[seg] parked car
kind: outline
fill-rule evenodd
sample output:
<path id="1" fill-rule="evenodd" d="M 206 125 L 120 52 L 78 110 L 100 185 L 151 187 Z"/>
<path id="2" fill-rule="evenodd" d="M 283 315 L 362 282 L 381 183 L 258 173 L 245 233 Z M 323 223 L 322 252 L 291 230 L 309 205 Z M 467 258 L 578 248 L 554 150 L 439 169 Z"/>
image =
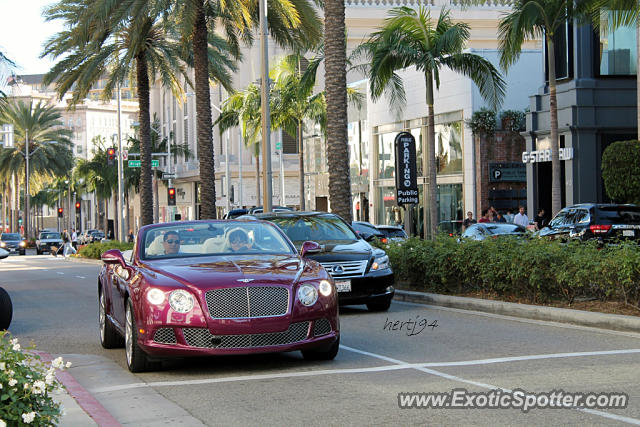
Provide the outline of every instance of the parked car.
<path id="1" fill-rule="evenodd" d="M 385 234 L 381 231 L 374 225 L 364 221 L 353 221 L 351 225 L 358 235 L 370 242 L 372 239 L 376 239 L 383 243 L 387 243 L 388 241 Z"/>
<path id="2" fill-rule="evenodd" d="M 10 296 L 4 288 L 0 287 L 0 331 L 8 329 L 10 325 L 12 318 L 12 302 Z"/>
<path id="3" fill-rule="evenodd" d="M 406 233 L 403 228 L 399 226 L 385 225 L 377 225 L 376 228 L 383 233 L 388 240 L 393 241 L 402 241 L 407 239 L 408 237 Z"/>
<path id="4" fill-rule="evenodd" d="M 287 212 L 294 211 L 292 208 L 279 206 L 272 206 L 272 212 Z M 254 207 L 249 209 L 247 213 L 251 215 L 256 214 L 263 213 L 263 206 L 257 206 L 259 207 Z"/>
<path id="5" fill-rule="evenodd" d="M 281 213 L 259 214 L 254 217 L 276 223 L 293 242 L 299 250 L 305 241 L 315 241 L 321 245 L 322 251 L 308 255 L 309 258 L 319 262 L 335 280 L 340 305 L 364 304 L 372 311 L 384 311 L 389 308 L 394 294 L 394 276 L 388 257 L 384 251 L 373 247 L 356 233 L 343 219 L 336 215 L 324 212 L 279 212 Z"/>
<path id="6" fill-rule="evenodd" d="M 241 208 L 237 209 L 233 209 L 226 213 L 223 217 L 223 219 L 234 219 L 240 216 L 247 214 L 249 210 L 244 208 Z"/>
<path id="7" fill-rule="evenodd" d="M 11 253 L 18 253 L 21 255 L 26 255 L 26 247 L 27 243 L 25 239 L 18 233 L 2 233 L 0 236 L 0 248 L 4 249 Z"/>
<path id="8" fill-rule="evenodd" d="M 36 250 L 38 255 L 42 254 L 45 252 L 51 252 L 60 248 L 63 244 L 63 240 L 60 233 L 56 231 L 55 232 L 43 231 L 39 235 L 36 241 Z"/>
<path id="9" fill-rule="evenodd" d="M 519 225 L 510 223 L 478 223 L 470 225 L 462 234 L 460 241 L 465 239 L 474 240 L 484 240 L 488 238 L 496 238 L 500 236 L 510 236 L 523 237 L 527 235 L 527 230 L 523 227 Z"/>
<path id="10" fill-rule="evenodd" d="M 443 221 L 439 222 L 438 227 L 438 232 L 448 234 L 449 236 L 460 235 L 462 231 L 463 224 L 463 220 L 450 220 L 448 221 Z"/>
<path id="11" fill-rule="evenodd" d="M 575 239 L 581 240 L 596 239 L 603 242 L 617 240 L 640 240 L 640 206 L 629 204 L 579 204 L 562 208 L 550 222 L 548 226 L 539 231 L 538 236 L 564 240 Z"/>
<path id="12" fill-rule="evenodd" d="M 103 265 L 99 274 L 99 318 L 100 340 L 104 348 L 124 346 L 128 369 L 135 373 L 150 368 L 151 359 L 173 356 L 225 355 L 292 351 L 301 350 L 304 358 L 332 360 L 339 350 L 339 326 L 337 297 L 334 281 L 318 263 L 308 258 L 309 253 L 321 251 L 319 245 L 313 242 L 304 242 L 300 255 L 293 244 L 278 227 L 263 221 L 220 221 L 208 220 L 156 224 L 140 227 L 130 259 L 118 250 L 109 250 L 102 254 Z M 215 236 L 202 243 L 180 244 L 179 233 L 188 229 L 203 231 Z"/>
<path id="13" fill-rule="evenodd" d="M 88 230 L 83 234 L 81 235 L 80 244 L 89 244 L 95 242 L 99 242 L 105 238 L 105 233 L 100 230 L 94 229 L 90 229 L 92 230 Z"/>

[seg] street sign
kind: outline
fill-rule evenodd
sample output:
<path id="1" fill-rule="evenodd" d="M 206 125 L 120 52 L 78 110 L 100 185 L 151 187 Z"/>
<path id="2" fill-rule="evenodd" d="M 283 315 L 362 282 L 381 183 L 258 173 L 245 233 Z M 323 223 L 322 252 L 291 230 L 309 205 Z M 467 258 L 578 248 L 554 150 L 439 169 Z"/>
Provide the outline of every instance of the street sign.
<path id="1" fill-rule="evenodd" d="M 279 141 L 275 143 L 275 149 L 279 151 L 282 149 L 282 142 Z"/>
<path id="2" fill-rule="evenodd" d="M 162 179 L 174 179 L 176 178 L 176 174 L 175 173 L 171 173 L 163 172 L 162 177 Z"/>
<path id="3" fill-rule="evenodd" d="M 129 160 L 128 159 L 128 151 L 126 150 L 122 150 L 122 157 L 123 161 Z"/>
<path id="4" fill-rule="evenodd" d="M 141 161 L 139 160 L 128 160 L 128 167 L 141 167 Z M 159 160 L 152 160 L 151 165 L 153 167 L 159 167 Z"/>
<path id="5" fill-rule="evenodd" d="M 397 201 L 397 205 L 414 204 L 419 203 L 419 194 L 417 182 L 416 151 L 415 138 L 410 132 L 400 132 L 395 138 L 394 142 L 395 146 L 396 189 Z"/>

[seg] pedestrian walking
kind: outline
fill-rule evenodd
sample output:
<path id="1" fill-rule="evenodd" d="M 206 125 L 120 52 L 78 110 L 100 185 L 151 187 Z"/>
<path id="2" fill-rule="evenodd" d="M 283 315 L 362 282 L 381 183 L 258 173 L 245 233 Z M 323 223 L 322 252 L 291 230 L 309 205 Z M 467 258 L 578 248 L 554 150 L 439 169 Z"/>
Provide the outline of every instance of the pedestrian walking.
<path id="1" fill-rule="evenodd" d="M 514 219 L 514 223 L 526 228 L 529 224 L 529 220 L 526 214 L 525 213 L 525 209 L 522 205 L 519 208 L 519 213 L 515 215 Z"/>
<path id="2" fill-rule="evenodd" d="M 132 229 L 129 229 L 128 237 L 128 241 L 129 243 L 133 243 L 134 241 L 134 234 Z"/>
<path id="3" fill-rule="evenodd" d="M 77 252 L 75 248 L 73 248 L 71 241 L 71 237 L 67 230 L 65 229 L 63 233 L 63 255 L 66 260 L 71 252 L 74 254 L 78 253 Z"/>
<path id="4" fill-rule="evenodd" d="M 72 245 L 75 250 L 77 251 L 78 234 L 76 229 L 72 229 L 71 240 Z"/>

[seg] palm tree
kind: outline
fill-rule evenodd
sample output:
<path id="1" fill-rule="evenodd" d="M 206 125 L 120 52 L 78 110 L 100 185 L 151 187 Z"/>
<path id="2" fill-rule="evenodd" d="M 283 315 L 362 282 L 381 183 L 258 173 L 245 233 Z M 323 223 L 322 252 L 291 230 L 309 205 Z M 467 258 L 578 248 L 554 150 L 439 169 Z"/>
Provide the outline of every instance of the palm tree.
<path id="1" fill-rule="evenodd" d="M 14 67 L 15 67 L 15 63 L 11 60 L 0 50 L 0 81 L 4 81 L 7 73 Z M 0 89 L 0 100 L 7 95 Z"/>
<path id="2" fill-rule="evenodd" d="M 555 48 L 554 37 L 558 30 L 562 29 L 567 21 L 579 16 L 579 10 L 575 9 L 574 3 L 561 0 L 516 0 L 512 6 L 512 11 L 501 20 L 498 27 L 500 43 L 500 64 L 505 70 L 516 62 L 519 57 L 524 41 L 544 37 L 547 47 L 547 64 L 549 87 L 550 130 L 552 161 L 552 217 L 561 209 L 561 177 L 559 153 L 558 122 L 556 88 Z"/>
<path id="3" fill-rule="evenodd" d="M 260 166 L 259 157 L 260 153 L 261 127 L 261 92 L 260 87 L 254 84 L 250 84 L 245 90 L 232 93 L 222 104 L 222 112 L 213 125 L 218 125 L 221 133 L 235 126 L 241 126 L 241 132 L 244 145 L 249 148 L 253 149 L 253 153 L 256 161 L 256 185 L 257 205 L 261 205 L 260 186 Z M 274 109 L 270 108 L 273 123 L 273 115 Z"/>
<path id="4" fill-rule="evenodd" d="M 428 112 L 427 148 L 429 167 L 429 201 L 430 233 L 433 238 L 437 231 L 436 176 L 434 113 L 434 80 L 435 89 L 439 89 L 439 77 L 440 69 L 445 67 L 469 77 L 478 87 L 482 96 L 496 109 L 504 96 L 505 84 L 499 73 L 489 61 L 479 55 L 463 52 L 464 46 L 469 37 L 469 26 L 463 23 L 453 23 L 448 10 L 442 10 L 436 24 L 432 23 L 430 13 L 426 7 L 421 6 L 416 10 L 406 7 L 400 7 L 391 9 L 383 27 L 372 35 L 358 50 L 366 55 L 370 61 L 369 72 L 371 94 L 374 101 L 387 92 L 393 105 L 403 105 L 405 98 L 401 77 L 395 72 L 412 66 L 424 74 L 426 88 L 426 101 Z"/>
<path id="5" fill-rule="evenodd" d="M 208 36 L 208 27 L 214 30 L 218 28 L 225 32 L 232 45 L 239 46 L 239 39 L 251 44 L 253 40 L 251 32 L 258 24 L 258 0 L 225 1 L 221 0 L 165 0 L 167 9 L 173 9 L 182 25 L 183 40 L 192 45 L 194 62 L 198 151 L 200 163 L 200 172 L 201 218 L 216 218 L 215 199 L 215 179 L 210 92 L 211 67 L 216 65 L 207 54 L 205 42 Z M 308 0 L 275 0 L 268 3 L 268 22 L 270 35 L 280 46 L 312 46 L 319 38 L 320 23 L 317 13 Z"/>
<path id="6" fill-rule="evenodd" d="M 323 133 L 326 133 L 326 104 L 324 91 L 313 95 L 314 86 L 312 80 L 302 81 L 303 76 L 300 64 L 302 56 L 298 53 L 284 57 L 272 70 L 270 78 L 275 82 L 272 91 L 274 95 L 272 113 L 273 119 L 273 129 L 282 128 L 291 135 L 297 134 L 299 165 L 299 176 L 300 210 L 305 211 L 303 138 L 303 133 L 305 129 L 305 120 L 320 124 Z"/>
<path id="7" fill-rule="evenodd" d="M 327 112 L 327 142 L 329 177 L 329 195 L 331 210 L 351 224 L 352 218 L 350 171 L 349 161 L 347 122 L 346 50 L 345 29 L 345 9 L 344 0 L 325 0 L 325 31 L 324 35 L 325 51 L 325 79 L 326 101 L 331 107 Z"/>
<path id="8" fill-rule="evenodd" d="M 45 13 L 48 19 L 64 19 L 68 28 L 47 41 L 43 55 L 50 55 L 55 58 L 65 56 L 45 76 L 45 83 L 55 82 L 60 98 L 69 90 L 73 90 L 72 104 L 81 102 L 98 80 L 107 75 L 108 79 L 103 91 L 103 98 L 111 99 L 113 90 L 130 74 L 135 74 L 138 95 L 141 148 L 141 221 L 143 225 L 153 223 L 153 197 L 151 177 L 151 141 L 149 87 L 158 77 L 164 86 L 171 88 L 178 97 L 184 90 L 179 80 L 180 75 L 190 83 L 184 59 L 188 61 L 178 40 L 173 21 L 164 18 L 162 11 L 146 4 L 142 5 L 137 9 L 128 9 L 119 2 L 104 2 L 100 0 L 61 0 L 58 4 L 47 9 Z M 87 29 L 91 30 L 91 35 L 87 35 Z"/>
<path id="9" fill-rule="evenodd" d="M 5 103 L 0 113 L 0 122 L 13 124 L 16 143 L 15 147 L 0 150 L 0 173 L 6 174 L 13 173 L 24 173 L 25 180 L 38 175 L 51 177 L 65 175 L 73 167 L 72 143 L 70 139 L 72 131 L 62 127 L 61 114 L 57 109 L 39 102 L 36 104 L 13 100 Z M 27 212 L 29 208 L 29 195 L 25 193 L 25 208 L 23 212 L 23 221 L 26 237 L 30 236 L 27 221 Z M 26 161 L 25 154 L 29 156 L 29 175 L 27 178 Z M 24 152 L 28 143 L 29 153 Z M 57 144 L 48 144 L 54 140 Z"/>

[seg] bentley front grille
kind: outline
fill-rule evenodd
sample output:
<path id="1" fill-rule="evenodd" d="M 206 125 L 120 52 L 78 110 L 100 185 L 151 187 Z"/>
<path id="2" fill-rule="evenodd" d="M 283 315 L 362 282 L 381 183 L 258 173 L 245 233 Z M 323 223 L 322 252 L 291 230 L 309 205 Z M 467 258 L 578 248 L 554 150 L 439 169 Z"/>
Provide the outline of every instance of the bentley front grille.
<path id="1" fill-rule="evenodd" d="M 305 340 L 307 337 L 309 326 L 309 322 L 300 322 L 291 324 L 287 331 L 271 333 L 239 335 L 213 335 L 207 328 L 184 328 L 183 333 L 186 342 L 189 346 L 203 348 L 254 348 L 296 343 Z"/>
<path id="2" fill-rule="evenodd" d="M 158 343 L 165 344 L 177 344 L 175 333 L 173 328 L 160 328 L 155 332 L 154 337 L 154 341 Z"/>
<path id="3" fill-rule="evenodd" d="M 332 328 L 331 327 L 330 321 L 327 319 L 319 319 L 314 322 L 314 335 L 315 337 L 325 335 L 331 332 Z"/>
<path id="4" fill-rule="evenodd" d="M 362 261 L 340 262 L 326 262 L 320 263 L 330 275 L 335 278 L 343 278 L 360 277 L 364 276 L 365 271 L 369 260 L 360 260 Z"/>
<path id="5" fill-rule="evenodd" d="M 248 287 L 224 288 L 207 291 L 205 297 L 210 316 L 215 319 L 236 318 L 251 318 L 260 317 L 281 316 L 287 313 L 289 305 L 289 292 L 287 288 L 281 287 L 264 287 Z"/>

